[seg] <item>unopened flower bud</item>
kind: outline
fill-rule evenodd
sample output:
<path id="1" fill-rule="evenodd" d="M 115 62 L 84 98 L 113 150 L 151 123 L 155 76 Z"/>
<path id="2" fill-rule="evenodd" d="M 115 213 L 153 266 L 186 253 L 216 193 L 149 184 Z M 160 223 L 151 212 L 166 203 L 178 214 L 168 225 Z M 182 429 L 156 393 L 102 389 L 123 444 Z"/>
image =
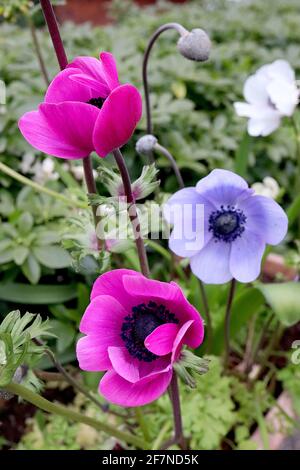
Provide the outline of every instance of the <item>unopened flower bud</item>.
<path id="1" fill-rule="evenodd" d="M 136 150 L 139 155 L 144 156 L 148 156 L 154 150 L 154 146 L 155 146 L 157 142 L 157 138 L 154 136 L 150 134 L 149 134 L 142 137 L 137 141 L 136 146 Z"/>
<path id="2" fill-rule="evenodd" d="M 208 60 L 210 54 L 211 46 L 211 42 L 206 32 L 199 28 L 197 28 L 181 36 L 177 44 L 178 49 L 181 54 L 186 58 L 190 60 L 199 61 L 204 61 Z"/>

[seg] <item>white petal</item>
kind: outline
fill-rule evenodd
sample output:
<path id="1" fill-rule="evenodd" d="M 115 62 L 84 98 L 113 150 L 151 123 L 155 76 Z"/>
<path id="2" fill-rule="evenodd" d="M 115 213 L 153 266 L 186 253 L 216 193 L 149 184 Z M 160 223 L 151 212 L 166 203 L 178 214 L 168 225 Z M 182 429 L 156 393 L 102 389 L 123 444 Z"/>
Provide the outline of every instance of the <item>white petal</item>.
<path id="1" fill-rule="evenodd" d="M 272 102 L 280 112 L 283 115 L 290 116 L 293 114 L 294 110 L 298 103 L 299 99 L 299 91 L 294 83 L 290 83 L 284 80 L 280 79 L 276 79 L 271 81 L 267 86 L 267 90 L 270 98 Z"/>
<path id="2" fill-rule="evenodd" d="M 270 134 L 279 127 L 280 123 L 280 117 L 276 111 L 273 115 L 267 118 L 253 118 L 249 119 L 248 124 L 248 131 L 249 135 L 254 136 L 266 136 Z"/>
<path id="3" fill-rule="evenodd" d="M 242 102 L 235 102 L 234 105 L 235 110 L 237 115 L 243 117 L 254 117 L 252 116 L 256 113 L 256 109 L 254 105 Z"/>
<path id="4" fill-rule="evenodd" d="M 266 86 L 269 80 L 265 77 L 257 73 L 249 77 L 246 81 L 244 85 L 244 96 L 247 101 L 251 104 L 257 104 L 266 105 L 268 102 L 268 95 L 266 90 Z"/>
<path id="5" fill-rule="evenodd" d="M 268 73 L 271 78 L 281 78 L 286 81 L 293 83 L 295 80 L 295 73 L 294 71 L 288 62 L 284 60 L 277 60 L 275 61 L 269 65 L 269 71 Z"/>

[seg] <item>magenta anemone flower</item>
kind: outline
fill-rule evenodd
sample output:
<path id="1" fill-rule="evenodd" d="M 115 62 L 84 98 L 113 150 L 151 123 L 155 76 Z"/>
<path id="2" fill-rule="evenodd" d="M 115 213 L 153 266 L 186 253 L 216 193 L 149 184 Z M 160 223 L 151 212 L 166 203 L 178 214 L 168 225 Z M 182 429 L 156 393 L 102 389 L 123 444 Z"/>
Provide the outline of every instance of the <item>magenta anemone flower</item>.
<path id="1" fill-rule="evenodd" d="M 142 103 L 139 91 L 133 86 L 129 84 L 120 85 L 115 60 L 112 54 L 104 52 L 100 54 L 100 60 L 92 57 L 78 57 L 54 78 L 48 88 L 43 103 L 39 105 L 38 110 L 25 113 L 19 121 L 19 127 L 26 140 L 34 147 L 43 152 L 60 158 L 73 159 L 84 158 L 95 150 L 100 157 L 104 157 L 113 150 L 124 145 L 130 138 L 142 114 Z"/>
<path id="2" fill-rule="evenodd" d="M 245 180 L 236 174 L 226 170 L 216 169 L 199 181 L 196 187 L 185 188 L 175 193 L 167 202 L 164 212 L 168 222 L 174 225 L 174 229 L 169 240 L 169 248 L 179 256 L 190 258 L 190 263 L 193 273 L 205 283 L 220 284 L 225 283 L 234 278 L 241 282 L 250 282 L 258 278 L 262 258 L 266 244 L 275 245 L 279 244 L 286 235 L 288 224 L 287 216 L 280 206 L 271 198 L 254 194 L 254 190 L 249 188 Z"/>
<path id="3" fill-rule="evenodd" d="M 138 272 L 125 269 L 117 269 L 101 275 L 94 284 L 91 295 L 91 301 L 84 314 L 80 324 L 80 331 L 85 334 L 77 343 L 77 357 L 81 369 L 89 371 L 107 371 L 100 382 L 99 391 L 109 401 L 122 406 L 141 406 L 153 401 L 165 392 L 172 378 L 174 361 L 179 360 L 183 344 L 195 349 L 203 342 L 204 330 L 202 318 L 195 308 L 188 302 L 177 284 L 173 282 L 167 283 L 148 279 Z"/>

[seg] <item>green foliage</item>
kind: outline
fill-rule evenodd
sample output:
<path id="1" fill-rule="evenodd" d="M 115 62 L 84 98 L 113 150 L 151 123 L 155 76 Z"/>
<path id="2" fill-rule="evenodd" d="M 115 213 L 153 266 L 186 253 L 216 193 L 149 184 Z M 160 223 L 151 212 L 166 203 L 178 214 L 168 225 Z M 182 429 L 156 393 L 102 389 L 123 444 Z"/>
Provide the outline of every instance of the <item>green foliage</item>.
<path id="1" fill-rule="evenodd" d="M 271 306 L 279 321 L 285 326 L 291 326 L 300 321 L 300 287 L 299 283 L 293 282 L 287 282 L 283 283 L 259 284 L 257 288 L 261 291 L 265 298 L 267 303 Z"/>
<path id="2" fill-rule="evenodd" d="M 28 312 L 22 316 L 19 311 L 11 311 L 5 318 L 0 325 L 0 386 L 4 386 L 10 383 L 18 367 L 24 364 L 32 366 L 38 362 L 44 350 L 43 346 L 37 344 L 32 340 L 37 340 L 45 336 L 51 336 L 48 320 L 43 321 L 40 315 L 35 315 Z M 31 380 L 33 386 L 35 381 Z"/>
<path id="3" fill-rule="evenodd" d="M 59 245 L 60 241 L 59 224 L 54 219 L 57 213 L 62 213 L 62 210 L 55 211 L 55 207 L 51 207 L 50 213 L 46 214 L 47 206 L 50 198 L 43 195 L 34 196 L 31 190 L 24 188 L 18 195 L 16 202 L 8 191 L 2 190 L 0 194 L 0 212 L 2 219 L 0 238 L 0 264 L 6 265 L 6 270 L 8 264 L 13 263 L 20 268 L 25 277 L 33 284 L 37 284 L 41 276 L 42 266 L 52 269 L 64 268 L 69 266 L 71 260 L 69 254 Z M 48 221 L 47 226 L 38 222 L 44 222 L 47 217 Z M 39 206 L 37 211 L 37 202 L 42 202 Z M 33 199 L 36 200 L 34 204 Z"/>

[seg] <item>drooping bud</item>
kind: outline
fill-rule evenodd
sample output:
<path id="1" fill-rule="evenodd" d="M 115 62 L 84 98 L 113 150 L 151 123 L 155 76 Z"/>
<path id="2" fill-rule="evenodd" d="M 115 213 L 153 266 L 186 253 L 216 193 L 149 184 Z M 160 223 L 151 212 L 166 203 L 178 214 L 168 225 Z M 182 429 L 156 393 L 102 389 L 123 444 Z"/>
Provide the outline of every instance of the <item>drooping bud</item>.
<path id="1" fill-rule="evenodd" d="M 189 387 L 194 388 L 196 387 L 196 382 L 193 376 L 193 372 L 199 375 L 202 375 L 208 372 L 209 366 L 209 360 L 195 355 L 191 351 L 187 350 L 183 350 L 181 354 L 179 359 L 173 366 L 175 370 L 179 376 Z"/>
<path id="2" fill-rule="evenodd" d="M 138 140 L 136 144 L 136 150 L 139 155 L 144 156 L 148 156 L 152 153 L 157 142 L 157 138 L 154 136 L 150 134 L 146 135 L 145 135 Z"/>
<path id="3" fill-rule="evenodd" d="M 190 60 L 199 61 L 204 61 L 208 60 L 210 54 L 211 46 L 211 42 L 206 32 L 199 28 L 197 28 L 181 36 L 177 43 L 177 47 L 180 53 L 186 58 Z"/>

